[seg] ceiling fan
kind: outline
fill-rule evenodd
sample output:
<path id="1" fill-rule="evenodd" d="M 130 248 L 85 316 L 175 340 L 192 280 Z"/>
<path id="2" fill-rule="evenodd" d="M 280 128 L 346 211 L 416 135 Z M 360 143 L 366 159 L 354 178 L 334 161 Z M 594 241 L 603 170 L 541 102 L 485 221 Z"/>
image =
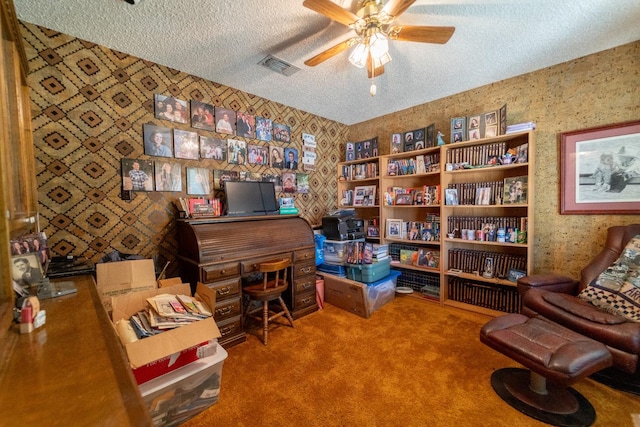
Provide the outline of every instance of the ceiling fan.
<path id="1" fill-rule="evenodd" d="M 315 66 L 353 46 L 355 47 L 349 58 L 350 62 L 360 68 L 367 68 L 369 79 L 381 75 L 384 71 L 384 65 L 391 60 L 388 50 L 388 41 L 393 40 L 443 44 L 447 42 L 455 31 L 455 27 L 442 27 L 402 25 L 394 25 L 395 20 L 415 2 L 415 0 L 390 0 L 385 4 L 385 0 L 361 0 L 356 14 L 328 0 L 305 0 L 302 5 L 348 27 L 355 31 L 354 36 L 328 49 L 309 59 L 304 62 L 307 66 Z M 375 95 L 375 85 L 372 81 L 371 95 Z"/>

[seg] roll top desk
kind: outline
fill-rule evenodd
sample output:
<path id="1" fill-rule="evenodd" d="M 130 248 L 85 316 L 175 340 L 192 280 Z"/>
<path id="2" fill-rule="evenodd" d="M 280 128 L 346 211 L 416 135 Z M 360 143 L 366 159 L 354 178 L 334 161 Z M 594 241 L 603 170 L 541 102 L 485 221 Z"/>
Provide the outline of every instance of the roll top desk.
<path id="1" fill-rule="evenodd" d="M 289 288 L 283 296 L 295 319 L 317 311 L 315 280 L 315 241 L 312 228 L 305 219 L 297 216 L 281 215 L 252 217 L 223 217 L 200 219 L 181 219 L 177 221 L 177 237 L 182 280 L 191 284 L 193 290 L 197 282 L 203 283 L 216 291 L 216 303 L 214 318 L 222 335 L 218 342 L 226 348 L 246 340 L 243 322 L 242 276 L 257 272 L 258 263 L 287 258 L 293 262 L 289 282 Z"/>

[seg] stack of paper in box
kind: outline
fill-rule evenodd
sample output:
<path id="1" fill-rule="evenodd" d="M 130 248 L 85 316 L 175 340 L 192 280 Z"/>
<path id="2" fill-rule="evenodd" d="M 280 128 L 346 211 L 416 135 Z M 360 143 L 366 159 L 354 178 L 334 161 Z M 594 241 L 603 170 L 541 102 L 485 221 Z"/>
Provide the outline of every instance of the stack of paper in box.
<path id="1" fill-rule="evenodd" d="M 130 317 L 129 322 L 138 340 L 147 337 L 152 336 L 169 329 L 173 329 L 212 316 L 210 309 L 202 302 L 190 296 L 169 294 L 160 294 L 146 299 L 148 305 L 146 309 L 139 311 Z"/>

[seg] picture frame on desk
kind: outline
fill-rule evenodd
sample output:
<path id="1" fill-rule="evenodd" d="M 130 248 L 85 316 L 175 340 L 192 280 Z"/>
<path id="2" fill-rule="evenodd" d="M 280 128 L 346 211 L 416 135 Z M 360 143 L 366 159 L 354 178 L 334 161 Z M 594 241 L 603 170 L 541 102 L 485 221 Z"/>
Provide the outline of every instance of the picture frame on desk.
<path id="1" fill-rule="evenodd" d="M 560 162 L 561 194 L 560 213 L 564 215 L 577 214 L 636 214 L 640 209 L 640 135 L 640 120 L 560 133 Z"/>

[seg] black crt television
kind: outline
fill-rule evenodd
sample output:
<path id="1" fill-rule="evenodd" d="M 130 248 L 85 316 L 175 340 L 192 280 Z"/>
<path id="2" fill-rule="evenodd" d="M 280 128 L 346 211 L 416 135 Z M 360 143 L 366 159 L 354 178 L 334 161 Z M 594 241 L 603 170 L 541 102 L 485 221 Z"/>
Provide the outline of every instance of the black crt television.
<path id="1" fill-rule="evenodd" d="M 243 181 L 225 181 L 224 186 L 226 199 L 227 215 L 232 216 L 245 216 L 266 215 L 279 214 L 279 208 L 275 193 L 275 187 L 273 182 Z"/>

